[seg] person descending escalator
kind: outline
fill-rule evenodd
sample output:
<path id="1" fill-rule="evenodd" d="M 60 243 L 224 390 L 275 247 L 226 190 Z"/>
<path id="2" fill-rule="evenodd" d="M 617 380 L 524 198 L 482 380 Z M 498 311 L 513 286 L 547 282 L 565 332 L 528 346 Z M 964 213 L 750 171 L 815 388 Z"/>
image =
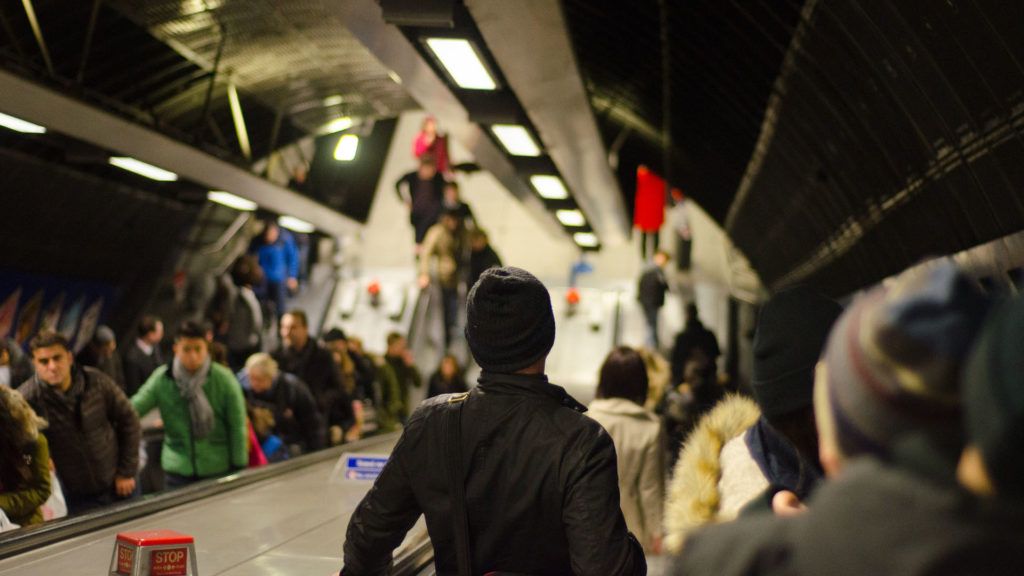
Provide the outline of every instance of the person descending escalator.
<path id="1" fill-rule="evenodd" d="M 436 276 L 442 296 L 444 331 L 444 344 L 446 350 L 450 347 L 458 324 L 458 296 L 459 284 L 465 274 L 468 261 L 469 237 L 460 211 L 456 208 L 449 208 L 444 211 L 439 223 L 429 229 L 424 240 L 418 265 L 419 271 L 418 283 L 421 289 L 425 289 L 431 282 L 431 266 L 436 258 Z"/>

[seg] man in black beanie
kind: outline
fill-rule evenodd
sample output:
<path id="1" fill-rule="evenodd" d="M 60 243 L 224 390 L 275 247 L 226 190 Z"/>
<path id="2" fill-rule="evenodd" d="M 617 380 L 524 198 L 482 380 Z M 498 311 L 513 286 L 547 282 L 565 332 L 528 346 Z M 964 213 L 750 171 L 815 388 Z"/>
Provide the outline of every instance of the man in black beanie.
<path id="1" fill-rule="evenodd" d="M 555 323 L 547 288 L 529 272 L 513 267 L 487 269 L 468 296 L 466 337 L 474 357 L 482 369 L 477 386 L 467 395 L 444 395 L 428 399 L 413 413 L 384 470 L 351 517 L 344 545 L 344 576 L 389 573 L 393 551 L 422 512 L 425 516 L 439 574 L 506 572 L 527 574 L 646 575 L 646 564 L 641 546 L 627 530 L 620 510 L 616 458 L 611 439 L 598 423 L 582 415 L 586 408 L 544 376 L 545 360 L 554 342 Z M 448 425 L 453 412 L 461 423 L 460 444 L 452 453 L 461 454 L 462 486 L 450 481 L 447 454 Z M 464 486 L 465 520 L 454 512 Z M 468 524 L 467 543 L 457 543 L 461 523 Z"/>

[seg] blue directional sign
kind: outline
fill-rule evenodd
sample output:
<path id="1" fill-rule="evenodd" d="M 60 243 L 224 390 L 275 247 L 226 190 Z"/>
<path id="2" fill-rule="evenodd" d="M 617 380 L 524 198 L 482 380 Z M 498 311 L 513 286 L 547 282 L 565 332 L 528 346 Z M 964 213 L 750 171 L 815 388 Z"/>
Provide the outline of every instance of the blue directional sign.
<path id="1" fill-rule="evenodd" d="M 387 454 L 344 454 L 344 465 L 343 478 L 350 480 L 367 480 L 372 481 L 376 479 L 385 465 L 389 457 Z"/>

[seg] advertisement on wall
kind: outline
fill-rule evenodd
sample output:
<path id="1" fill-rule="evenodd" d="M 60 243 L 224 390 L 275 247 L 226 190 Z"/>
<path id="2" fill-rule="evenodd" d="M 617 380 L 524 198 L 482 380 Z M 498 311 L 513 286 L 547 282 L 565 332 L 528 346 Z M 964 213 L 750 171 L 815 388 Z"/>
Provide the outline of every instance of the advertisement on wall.
<path id="1" fill-rule="evenodd" d="M 98 326 L 104 322 L 118 299 L 119 291 L 115 286 L 66 278 L 32 275 L 0 270 L 0 339 L 11 338 L 24 348 L 38 331 L 45 328 L 59 331 L 67 338 L 76 353 L 89 342 Z"/>

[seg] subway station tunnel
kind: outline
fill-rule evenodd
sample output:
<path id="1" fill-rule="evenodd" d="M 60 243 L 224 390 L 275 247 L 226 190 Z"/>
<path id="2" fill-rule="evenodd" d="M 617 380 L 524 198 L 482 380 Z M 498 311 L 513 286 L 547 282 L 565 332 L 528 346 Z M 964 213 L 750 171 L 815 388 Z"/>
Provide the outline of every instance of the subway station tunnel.
<path id="1" fill-rule="evenodd" d="M 674 291 L 663 313 L 662 341 L 682 328 L 682 304 L 695 300 L 725 352 L 720 370 L 741 381 L 749 376 L 751 334 L 758 305 L 778 289 L 804 283 L 842 300 L 931 256 L 951 255 L 990 292 L 1016 293 L 1024 264 L 1024 162 L 1024 14 L 1014 2 L 927 1 L 892 3 L 845 0 L 587 2 L 463 0 L 94 0 L 0 1 L 0 180 L 0 327 L 24 342 L 49 318 L 55 328 L 72 315 L 112 326 L 125 346 L 140 315 L 154 312 L 173 320 L 200 313 L 235 256 L 244 251 L 262 218 L 289 217 L 320 257 L 295 301 L 311 310 L 316 332 L 339 326 L 363 336 L 367 350 L 382 352 L 387 331 L 407 333 L 419 364 L 432 369 L 444 350 L 430 321 L 441 313 L 417 289 L 412 230 L 393 188 L 401 175 L 416 168 L 411 143 L 428 113 L 449 137 L 454 178 L 504 262 L 531 270 L 549 286 L 560 326 L 549 374 L 581 399 L 591 396 L 602 357 L 617 344 L 642 345 L 644 323 L 635 299 L 641 239 L 633 227 L 638 166 L 646 166 L 685 195 L 693 241 L 692 269 L 673 275 Z M 0 574 L 50 573 L 85 553 L 104 570 L 114 532 L 162 519 L 182 532 L 202 532 L 218 543 L 199 540 L 202 573 L 338 569 L 345 520 L 366 487 L 331 481 L 325 490 L 341 509 L 313 513 L 322 497 L 293 505 L 312 519 L 254 519 L 260 498 L 291 498 L 284 484 L 319 486 L 342 450 L 334 447 L 322 456 L 169 497 L 0 539 Z M 484 79 L 466 77 L 442 53 L 443 40 L 476 54 Z M 114 157 L 130 157 L 167 172 L 154 179 L 113 165 Z M 210 191 L 226 192 L 256 205 L 237 209 L 211 201 Z M 354 135 L 359 141 L 352 160 L 337 160 L 340 140 Z M 382 436 L 351 449 L 385 453 L 394 437 Z M 667 223 L 660 232 L 661 245 L 678 258 L 674 232 Z M 368 285 L 381 288 L 384 307 L 369 305 Z M 266 539 L 236 531 L 251 521 Z M 569 288 L 579 289 L 580 303 L 567 302 Z M 507 127 L 523 140 L 503 140 Z"/>

